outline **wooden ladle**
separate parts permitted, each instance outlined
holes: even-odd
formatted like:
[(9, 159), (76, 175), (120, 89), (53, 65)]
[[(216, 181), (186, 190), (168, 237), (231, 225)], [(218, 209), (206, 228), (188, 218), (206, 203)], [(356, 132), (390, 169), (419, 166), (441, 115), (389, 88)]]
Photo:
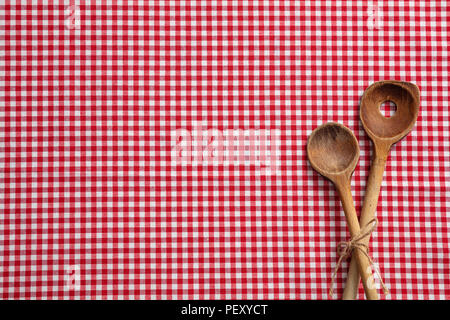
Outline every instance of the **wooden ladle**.
[[(419, 111), (420, 92), (417, 86), (411, 83), (392, 80), (377, 82), (368, 87), (362, 96), (360, 108), (360, 118), (364, 128), (373, 143), (373, 155), (369, 177), (360, 218), (360, 224), (362, 227), (374, 219), (386, 162), (391, 146), (407, 135), (412, 129), (417, 119)], [(352, 259), (343, 296), (345, 300), (355, 299), (358, 291), (360, 277), (358, 273), (357, 260)], [(397, 109), (394, 115), (390, 117), (385, 117), (380, 111), (380, 107), (383, 103), (390, 101), (396, 104)], [(365, 245), (368, 245), (370, 236), (362, 240)], [(363, 285), (365, 285), (363, 278)]]
[[(338, 191), (342, 203), (351, 237), (356, 237), (360, 232), (360, 227), (352, 198), (350, 180), (359, 158), (359, 149), (357, 140), (353, 133), (347, 128), (341, 124), (330, 122), (316, 128), (311, 134), (308, 139), (307, 146), (307, 156), (313, 168), (318, 172), (333, 182)], [(370, 264), (368, 258), (359, 250), (354, 250), (359, 271), (364, 281), (363, 284), (368, 283), (367, 279), (371, 274)], [(377, 291), (366, 285), (364, 287), (368, 299), (378, 299)]]

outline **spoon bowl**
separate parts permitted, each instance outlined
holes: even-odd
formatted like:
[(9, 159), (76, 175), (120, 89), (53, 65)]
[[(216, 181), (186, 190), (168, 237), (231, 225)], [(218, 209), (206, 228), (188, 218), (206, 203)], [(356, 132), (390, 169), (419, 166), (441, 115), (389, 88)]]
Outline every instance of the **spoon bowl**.
[(316, 128), (309, 137), (307, 145), (307, 152), (308, 158), (313, 168), (321, 174), (331, 180), (343, 173), (347, 173), (348, 178), (355, 168), (359, 158), (359, 148), (357, 140), (352, 131), (346, 127), (338, 123), (330, 122)]
[[(366, 89), (361, 100), (360, 113), (360, 118), (365, 130), (372, 140), (382, 140), (390, 146), (397, 142), (409, 133), (412, 129), (417, 119), (419, 112), (419, 90), (416, 85), (406, 82), (389, 80), (374, 83)], [(389, 101), (393, 102), (396, 105), (397, 109), (393, 116), (389, 117), (385, 117), (380, 111), (380, 107), (383, 103)]]

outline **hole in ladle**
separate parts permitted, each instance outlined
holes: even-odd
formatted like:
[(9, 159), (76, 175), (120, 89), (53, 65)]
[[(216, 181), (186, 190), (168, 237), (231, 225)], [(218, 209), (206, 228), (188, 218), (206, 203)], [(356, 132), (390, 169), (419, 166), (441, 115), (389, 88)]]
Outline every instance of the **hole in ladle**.
[(387, 118), (392, 117), (395, 113), (397, 109), (397, 107), (395, 103), (391, 101), (384, 101), (380, 106), (380, 111), (383, 116)]

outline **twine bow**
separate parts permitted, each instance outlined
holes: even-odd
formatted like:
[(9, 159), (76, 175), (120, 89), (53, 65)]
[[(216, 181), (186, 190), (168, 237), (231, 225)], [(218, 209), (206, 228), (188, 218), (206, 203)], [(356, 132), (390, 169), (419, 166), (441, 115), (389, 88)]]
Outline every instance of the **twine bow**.
[[(360, 250), (368, 259), (371, 265), (375, 265), (369, 254), (368, 255), (369, 250), (368, 246), (360, 241), (362, 240), (370, 235), (374, 231), (377, 226), (378, 222), (377, 218), (375, 218), (370, 221), (361, 229), (359, 234), (353, 237), (348, 241), (338, 243), (337, 248), (337, 252), (339, 256), (339, 259), (333, 273), (331, 282), (329, 292), (330, 297), (332, 297), (334, 284), (337, 273), (344, 259), (350, 256), (353, 250), (356, 249)], [(379, 279), (383, 289), (385, 295), (389, 294), (389, 291), (385, 285), (382, 279), (379, 271), (377, 267), (374, 267), (375, 271)]]

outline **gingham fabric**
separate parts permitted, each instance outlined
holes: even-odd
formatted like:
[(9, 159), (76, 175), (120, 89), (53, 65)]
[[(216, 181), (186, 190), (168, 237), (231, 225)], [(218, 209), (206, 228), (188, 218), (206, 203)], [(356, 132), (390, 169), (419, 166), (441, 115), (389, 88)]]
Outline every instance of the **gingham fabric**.
[[(421, 90), (420, 114), (415, 129), (390, 152), (377, 211), (379, 225), (371, 240), (371, 252), (391, 293), (386, 299), (450, 299), (449, 223), (450, 185), (448, 46), (450, 11), (447, 1), (13, 1), (3, 0), (0, 5), (0, 298), (13, 299), (328, 299), (328, 288), (337, 259), (336, 244), (349, 238), (342, 208), (334, 186), (311, 169), (305, 154), (306, 138), (316, 126), (329, 121), (338, 121), (355, 131), (362, 153), (351, 183), (357, 212), (361, 209), (371, 156), (371, 143), (359, 121), (359, 100), (366, 87), (378, 80), (393, 79), (414, 82)], [(228, 130), (280, 130), (279, 165), (274, 172), (265, 172), (255, 163), (176, 162), (173, 155), (175, 130), (191, 131), (195, 128), (224, 132)], [(349, 262), (338, 273), (334, 299), (341, 297)]]

